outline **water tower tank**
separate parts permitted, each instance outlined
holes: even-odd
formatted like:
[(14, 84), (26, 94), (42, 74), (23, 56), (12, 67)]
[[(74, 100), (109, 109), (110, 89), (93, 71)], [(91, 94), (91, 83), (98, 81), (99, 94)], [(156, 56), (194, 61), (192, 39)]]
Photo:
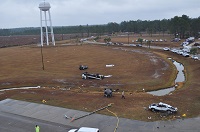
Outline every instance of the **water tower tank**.
[(44, 11), (48, 11), (51, 7), (49, 3), (44, 1), (45, 2), (41, 2), (39, 5), (40, 10)]

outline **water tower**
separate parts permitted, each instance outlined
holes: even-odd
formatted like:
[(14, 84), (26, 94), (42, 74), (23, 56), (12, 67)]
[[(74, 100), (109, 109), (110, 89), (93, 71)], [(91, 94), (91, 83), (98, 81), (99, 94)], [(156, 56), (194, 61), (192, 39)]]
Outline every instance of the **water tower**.
[[(46, 38), (46, 44), (49, 45), (49, 33), (52, 35), (51, 36), (52, 40), (52, 44), (55, 45), (55, 41), (54, 36), (52, 25), (50, 10), (51, 7), (49, 3), (44, 1), (45, 2), (41, 2), (39, 5), (40, 13), (41, 29), (41, 45), (42, 47), (44, 42), (44, 38)], [(50, 32), (48, 30), (49, 30), (48, 27), (48, 20), (50, 24), (50, 30), (51, 30)], [(47, 33), (43, 34), (43, 30), (47, 30), (45, 31)], [(45, 24), (45, 29), (43, 29), (43, 24)], [(42, 14), (44, 14), (44, 19), (42, 15)], [(48, 16), (47, 14), (48, 11)]]

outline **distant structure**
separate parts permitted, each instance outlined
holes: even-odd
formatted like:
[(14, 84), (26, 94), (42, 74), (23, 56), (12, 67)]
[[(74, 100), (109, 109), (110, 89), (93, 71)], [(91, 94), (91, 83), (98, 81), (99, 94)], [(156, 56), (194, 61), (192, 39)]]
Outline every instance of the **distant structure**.
[[(53, 30), (52, 25), (50, 10), (51, 7), (49, 3), (44, 1), (43, 3), (42, 1), (39, 5), (40, 13), (41, 29), (41, 45), (42, 47), (44, 42), (46, 39), (46, 44), (49, 45), (49, 33), (51, 34), (52, 42), (52, 43), (55, 47), (55, 42)], [(48, 20), (50, 24), (50, 28), (51, 32), (48, 32), (48, 22), (47, 24)], [(45, 29), (43, 29), (43, 21), (45, 24)], [(46, 30), (46, 36), (44, 33), (43, 35), (43, 30)], [(49, 16), (47, 20), (47, 11)], [(43, 14), (44, 11), (44, 19), (42, 15)]]

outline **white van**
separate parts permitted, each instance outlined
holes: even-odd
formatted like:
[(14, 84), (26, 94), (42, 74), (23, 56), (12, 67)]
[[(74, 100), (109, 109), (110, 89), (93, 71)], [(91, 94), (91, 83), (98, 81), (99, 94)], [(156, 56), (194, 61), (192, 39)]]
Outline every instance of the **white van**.
[(86, 127), (82, 127), (78, 129), (72, 129), (67, 132), (99, 132), (99, 129), (97, 128), (92, 128)]

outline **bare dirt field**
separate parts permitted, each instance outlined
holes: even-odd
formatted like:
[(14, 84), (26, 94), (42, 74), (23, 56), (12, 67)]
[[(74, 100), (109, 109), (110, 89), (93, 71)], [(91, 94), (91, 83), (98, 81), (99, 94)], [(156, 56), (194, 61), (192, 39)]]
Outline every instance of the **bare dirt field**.
[[(33, 102), (42, 103), (42, 100), (46, 100), (46, 104), (86, 111), (93, 111), (106, 105), (113, 103), (112, 107), (109, 109), (116, 113), (120, 117), (128, 118), (132, 119), (150, 121), (155, 120), (160, 120), (166, 118), (161, 118), (159, 113), (154, 113), (150, 111), (146, 110), (149, 104), (156, 102), (164, 102), (172, 105), (178, 107), (178, 113), (173, 116), (166, 117), (171, 119), (178, 118), (185, 114), (189, 117), (199, 116), (200, 102), (199, 90), (200, 84), (199, 80), (200, 70), (200, 63), (191, 59), (176, 55), (170, 52), (166, 52), (159, 50), (148, 49), (137, 47), (108, 46), (100, 45), (94, 45), (82, 44), (84, 45), (64, 46), (60, 45), (52, 46), (43, 46), (41, 55), (41, 48), (35, 45), (27, 46), (21, 46), (5, 48), (0, 48), (0, 61), (1, 65), (0, 74), (0, 89), (15, 87), (30, 86), (41, 86), (41, 89), (16, 90), (0, 92), (0, 99), (11, 98)], [(176, 91), (169, 95), (163, 96), (154, 96), (146, 93), (146, 91), (164, 88), (174, 85), (174, 80), (177, 73), (176, 69), (167, 57), (172, 57), (180, 62), (184, 65), (187, 79), (182, 88), (176, 89)], [(89, 67), (86, 72), (93, 73), (97, 73), (105, 75), (112, 75), (112, 77), (101, 80), (85, 80), (81, 79), (81, 73), (85, 72), (78, 69), (80, 64), (86, 65)], [(103, 95), (104, 88), (111, 88), (117, 91), (113, 93), (113, 98), (105, 98)], [(125, 90), (125, 95), (126, 99), (121, 99), (121, 92)], [(114, 67), (106, 67), (105, 64), (114, 64)], [(44, 71), (42, 68), (42, 55), (43, 53)], [(100, 111), (101, 114), (110, 114), (106, 111)], [(149, 120), (148, 117), (152, 118)]]

